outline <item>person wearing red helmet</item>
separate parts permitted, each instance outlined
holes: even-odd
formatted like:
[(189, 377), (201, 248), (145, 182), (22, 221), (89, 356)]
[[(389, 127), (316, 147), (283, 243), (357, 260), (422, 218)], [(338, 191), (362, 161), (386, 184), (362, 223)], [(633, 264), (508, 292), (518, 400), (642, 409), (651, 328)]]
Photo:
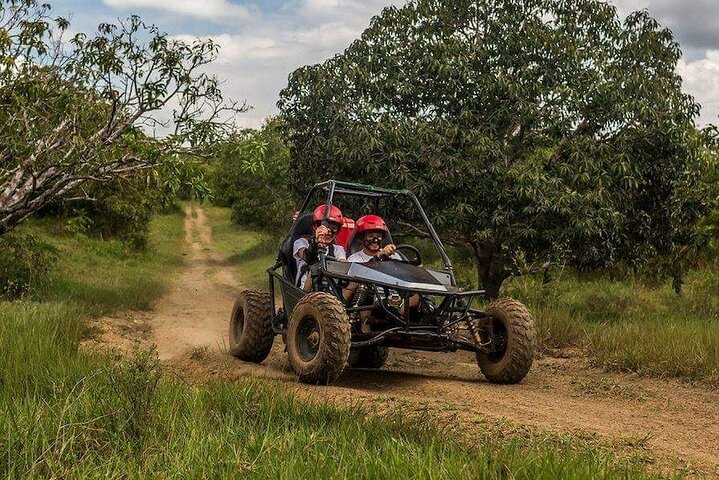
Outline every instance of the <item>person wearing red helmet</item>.
[(355, 224), (355, 234), (358, 238), (361, 245), (362, 249), (351, 255), (347, 260), (351, 262), (367, 262), (372, 260), (397, 259), (401, 259), (394, 244), (388, 244), (382, 248), (382, 243), (388, 233), (388, 230), (385, 222), (380, 216), (371, 214), (360, 217)]
[(335, 206), (330, 206), (326, 224), (324, 224), (327, 205), (319, 205), (312, 213), (312, 225), (313, 235), (297, 239), (293, 245), (293, 255), (297, 264), (296, 285), (307, 291), (311, 290), (312, 284), (308, 274), (310, 265), (317, 261), (317, 256), (320, 251), (325, 251), (327, 255), (338, 260), (346, 261), (346, 254), (343, 247), (334, 243), (336, 237), (344, 223), (344, 218), (340, 209)]
[[(354, 253), (346, 259), (350, 262), (360, 262), (379, 261), (389, 259), (400, 260), (403, 258), (396, 252), (397, 248), (394, 244), (388, 244), (382, 247), (382, 243), (389, 232), (385, 222), (380, 216), (371, 214), (360, 217), (355, 224), (355, 235), (358, 236), (362, 249)], [(346, 300), (350, 300), (358, 287), (358, 283), (352, 281), (343, 291), (343, 296)], [(361, 330), (364, 334), (371, 332), (371, 326), (365, 323), (370, 313), (365, 311), (361, 315), (363, 319)], [(420, 302), (420, 296), (415, 294), (409, 298), (409, 306), (416, 309)]]

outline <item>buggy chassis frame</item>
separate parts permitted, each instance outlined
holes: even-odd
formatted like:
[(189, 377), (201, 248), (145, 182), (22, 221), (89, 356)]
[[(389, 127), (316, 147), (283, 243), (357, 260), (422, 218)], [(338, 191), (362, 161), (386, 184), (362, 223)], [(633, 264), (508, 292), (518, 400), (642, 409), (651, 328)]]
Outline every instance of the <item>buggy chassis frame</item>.
[[(347, 273), (341, 264), (347, 263), (329, 259), (323, 254), (319, 254), (319, 262), (313, 276), (327, 280), (328, 291), (343, 302), (341, 282), (351, 282), (370, 283), (376, 287), (372, 304), (345, 307), (348, 314), (381, 309), (393, 325), (386, 329), (370, 333), (356, 333), (352, 334), (351, 349), (374, 345), (432, 351), (455, 351), (459, 349), (475, 352), (487, 351), (490, 341), (482, 341), (482, 338), (492, 338), (492, 318), (484, 311), (471, 307), (476, 298), (485, 294), (483, 290), (464, 291), (457, 286), (452, 265), (442, 243), (415, 195), (408, 190), (395, 190), (331, 180), (315, 185), (308, 193), (290, 230), (293, 231), (301, 215), (306, 212), (314, 193), (323, 190), (327, 192), (326, 205), (331, 207), (335, 194), (360, 196), (376, 199), (401, 195), (409, 197), (422, 219), (429, 235), (440, 254), (444, 266), (444, 270), (430, 270), (442, 279), (443, 287), (435, 289), (430, 286), (408, 287), (393, 283), (360, 279)], [(279, 255), (276, 264), (267, 270), (271, 303), (272, 327), (276, 335), (287, 336), (287, 321), (297, 302), (307, 293), (282, 276), (282, 261)], [(413, 294), (431, 295), (443, 299), (430, 313), (418, 319), (411, 319), (409, 307), (404, 309), (404, 315), (388, 305), (387, 296), (379, 293), (381, 288), (386, 294), (388, 289), (398, 293), (405, 305)], [(466, 321), (475, 340), (471, 341), (451, 334), (449, 329)], [(276, 283), (278, 281), (286, 315), (277, 315), (275, 296)], [(472, 329), (473, 320), (479, 320), (480, 329)], [(324, 221), (326, 222), (330, 209), (326, 208)]]

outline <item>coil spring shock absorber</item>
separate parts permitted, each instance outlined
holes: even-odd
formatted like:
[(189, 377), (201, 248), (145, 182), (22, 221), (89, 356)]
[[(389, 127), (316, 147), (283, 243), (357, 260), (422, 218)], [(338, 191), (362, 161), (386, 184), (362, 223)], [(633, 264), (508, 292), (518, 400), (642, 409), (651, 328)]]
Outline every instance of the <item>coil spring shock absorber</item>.
[(366, 284), (359, 284), (357, 288), (354, 293), (352, 300), (352, 306), (357, 307), (361, 306), (366, 299), (367, 298), (368, 288)]
[(466, 324), (475, 342), (477, 347), (483, 347), (488, 345), (491, 343), (491, 339), (489, 339), (485, 342), (483, 341), (481, 336), (479, 327), (470, 315), (466, 321)]
[[(363, 284), (359, 284), (349, 301), (349, 305), (353, 307), (359, 307), (363, 305), (368, 296), (368, 289), (367, 285)], [(359, 312), (354, 312), (350, 314), (350, 322), (354, 324), (355, 323), (359, 323), (361, 320), (361, 316)]]

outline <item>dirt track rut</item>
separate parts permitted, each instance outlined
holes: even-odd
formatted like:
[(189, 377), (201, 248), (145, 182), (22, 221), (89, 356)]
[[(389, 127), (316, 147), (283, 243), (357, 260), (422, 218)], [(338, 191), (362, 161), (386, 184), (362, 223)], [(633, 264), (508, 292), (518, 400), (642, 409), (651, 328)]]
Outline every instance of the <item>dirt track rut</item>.
[(212, 230), (201, 207), (189, 206), (185, 218), (186, 267), (176, 280), (171, 292), (157, 303), (152, 311), (103, 320), (104, 333), (98, 341), (121, 349), (138, 340), (156, 344), (160, 358), (180, 375), (196, 380), (211, 378), (236, 379), (247, 376), (278, 379), (302, 394), (344, 402), (357, 399), (386, 408), (401, 404), (430, 405), (436, 412), (450, 411), (462, 428), (480, 428), (482, 419), (508, 420), (512, 425), (563, 434), (569, 433), (615, 445), (619, 449), (641, 450), (660, 467), (685, 466), (711, 477), (719, 477), (719, 392), (674, 381), (646, 379), (624, 374), (610, 374), (588, 367), (582, 357), (538, 359), (523, 384), (507, 386), (488, 384), (481, 376), (472, 355), (465, 352), (438, 354), (393, 350), (387, 365), (382, 371), (351, 370), (344, 372), (338, 383), (330, 387), (311, 387), (297, 384), (288, 364), (281, 340), (277, 338), (270, 357), (260, 365), (247, 364), (226, 355), (228, 319), (236, 293), (242, 288), (230, 267), (224, 264), (222, 255), (212, 248)]

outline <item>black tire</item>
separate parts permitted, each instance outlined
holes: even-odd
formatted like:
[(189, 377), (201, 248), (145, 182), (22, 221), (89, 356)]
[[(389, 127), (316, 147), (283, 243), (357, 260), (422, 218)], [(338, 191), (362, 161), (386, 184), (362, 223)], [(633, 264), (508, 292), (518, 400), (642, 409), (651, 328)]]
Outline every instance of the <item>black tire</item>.
[(346, 311), (342, 303), (332, 295), (322, 292), (314, 292), (303, 297), (296, 305), (290, 319), (287, 335), (287, 348), (290, 364), (301, 382), (326, 385), (339, 377), (348, 359), (351, 340), (351, 329)]
[(275, 334), (271, 322), (271, 301), (268, 294), (253, 290), (246, 290), (241, 292), (234, 305), (230, 319), (229, 336), (229, 348), (231, 355), (242, 360), (257, 363), (261, 362), (266, 359), (270, 352)]
[(537, 333), (533, 318), (527, 308), (521, 303), (510, 298), (506, 298), (493, 301), (486, 310), (492, 317), (494, 335), (489, 348), (496, 347), (488, 352), (477, 353), (477, 361), (480, 369), (489, 382), (501, 384), (512, 384), (520, 382), (528, 373), (532, 365), (535, 354)]
[(351, 351), (348, 363), (351, 368), (357, 368), (378, 369), (383, 367), (389, 355), (389, 348), (382, 346), (366, 346), (355, 351)]

